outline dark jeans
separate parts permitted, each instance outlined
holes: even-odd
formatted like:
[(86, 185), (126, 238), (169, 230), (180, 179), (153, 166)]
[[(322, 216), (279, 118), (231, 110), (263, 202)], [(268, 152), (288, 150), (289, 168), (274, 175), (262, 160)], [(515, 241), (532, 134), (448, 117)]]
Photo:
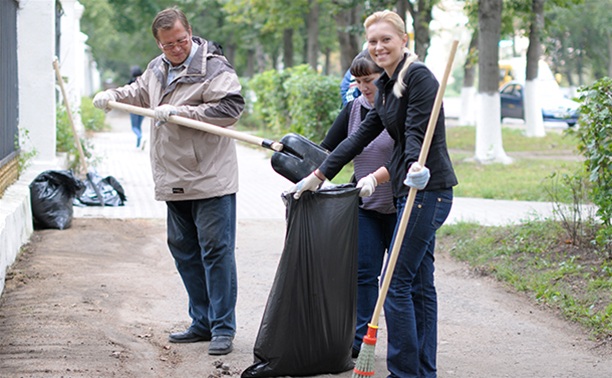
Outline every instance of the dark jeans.
[(142, 132), (141, 127), (144, 117), (144, 116), (134, 114), (130, 113), (130, 117), (131, 125), (132, 130), (136, 136), (137, 140), (136, 146), (139, 147), (141, 142), (142, 136)]
[[(419, 191), (416, 196), (384, 306), (385, 316), (388, 332), (387, 366), (390, 373), (389, 377), (398, 378), (407, 378), (412, 377), (427, 378), (436, 377), (437, 331), (437, 297), (434, 281), (434, 263), (435, 233), (445, 221), (451, 209), (453, 198), (452, 189), (438, 191)], [(398, 213), (398, 224), (406, 204), (406, 196), (395, 200)]]
[(379, 279), (386, 251), (390, 249), (397, 218), (396, 214), (385, 214), (370, 210), (366, 210), (359, 208), (358, 261), (357, 317), (355, 338), (353, 344), (353, 349), (360, 350), (363, 337), (366, 333), (377, 301), (379, 290)]
[(236, 328), (235, 309), (237, 298), (237, 278), (235, 256), (236, 196), (233, 194), (220, 197), (198, 200), (167, 202), (168, 212), (167, 220), (168, 236), (168, 245), (189, 297), (189, 314), (192, 319), (191, 329), (200, 336), (210, 332), (213, 336), (234, 336)]

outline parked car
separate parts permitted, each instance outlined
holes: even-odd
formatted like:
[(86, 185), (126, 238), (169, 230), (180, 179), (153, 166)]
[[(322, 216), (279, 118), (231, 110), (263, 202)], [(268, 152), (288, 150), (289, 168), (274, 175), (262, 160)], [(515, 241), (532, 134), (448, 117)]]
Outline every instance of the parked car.
[[(563, 96), (560, 92), (557, 95), (556, 91), (549, 91), (545, 88), (540, 88), (540, 91), (543, 95), (541, 100), (543, 120), (547, 122), (565, 122), (572, 128), (577, 122), (579, 114), (578, 110), (579, 106), (578, 103)], [(510, 81), (502, 86), (500, 90), (501, 108), (501, 119), (510, 118), (525, 119), (524, 110), (524, 102), (523, 85), (516, 81)]]

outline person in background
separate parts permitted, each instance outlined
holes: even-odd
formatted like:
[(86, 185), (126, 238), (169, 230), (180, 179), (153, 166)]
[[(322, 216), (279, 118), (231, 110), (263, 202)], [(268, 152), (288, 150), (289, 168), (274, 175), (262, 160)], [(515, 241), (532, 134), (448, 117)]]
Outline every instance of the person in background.
[(342, 106), (346, 106), (347, 103), (355, 99), (361, 94), (355, 81), (355, 77), (351, 74), (350, 67), (346, 72), (341, 82), (340, 87), (340, 94), (342, 101)]
[[(389, 251), (396, 221), (396, 212), (391, 185), (387, 182), (378, 186), (375, 192), (361, 200), (359, 211), (358, 262), (358, 273), (356, 329), (352, 350), (354, 359), (358, 356), (363, 337), (366, 333), (378, 298), (379, 280), (386, 251)], [(373, 106), (377, 90), (375, 82), (384, 70), (375, 64), (368, 51), (364, 50), (355, 57), (349, 70), (354, 79), (361, 95), (347, 104), (341, 111), (321, 144), (322, 148), (332, 151), (345, 139), (357, 130), (361, 122)], [(369, 175), (369, 180), (375, 180), (371, 172), (384, 165), (390, 160), (393, 148), (393, 141), (387, 132), (384, 131), (358, 155), (353, 159), (354, 165), (355, 179), (360, 180)]]
[[(142, 141), (142, 123), (145, 116), (130, 113), (130, 118), (131, 126), (132, 130), (136, 136), (136, 147), (139, 148), (144, 149), (146, 141)], [(127, 84), (131, 84), (136, 81), (138, 77), (142, 75), (142, 72), (139, 66), (132, 66), (130, 72), (131, 76), (130, 80)]]
[(184, 13), (175, 6), (159, 12), (152, 23), (152, 34), (162, 53), (150, 62), (140, 78), (132, 84), (98, 93), (93, 100), (95, 107), (107, 109), (110, 100), (153, 109), (157, 122), (151, 125), (151, 142), (150, 151), (156, 199), (167, 203), (167, 238), (169, 248), (188, 295), (191, 324), (187, 330), (169, 334), (169, 342), (186, 343), (209, 341), (208, 354), (223, 355), (232, 352), (236, 326), (237, 277), (235, 255), (236, 209), (236, 193), (238, 189), (238, 166), (234, 140), (168, 122), (171, 115), (177, 115), (225, 127), (233, 126), (242, 114), (245, 104), (237, 74), (224, 56), (218, 44), (193, 35), (191, 27)]
[(316, 170), (288, 190), (298, 199), (303, 192), (316, 190), (327, 178), (331, 179), (385, 129), (394, 141), (392, 158), (386, 165), (387, 170), (379, 169), (373, 173), (374, 180), (368, 175), (357, 183), (364, 195), (386, 181), (391, 180), (399, 220), (406, 205), (409, 188), (418, 189), (384, 305), (385, 318), (388, 332), (387, 355), (387, 369), (391, 378), (436, 377), (437, 335), (437, 297), (434, 281), (434, 263), (435, 235), (448, 216), (453, 202), (453, 188), (458, 182), (447, 150), (444, 109), (440, 110), (425, 166), (418, 165), (418, 159), (439, 85), (433, 73), (405, 47), (408, 38), (403, 20), (397, 13), (386, 10), (373, 13), (364, 22), (369, 52), (375, 62), (385, 70), (377, 82), (378, 91), (374, 108), (369, 112), (357, 131), (339, 144)]

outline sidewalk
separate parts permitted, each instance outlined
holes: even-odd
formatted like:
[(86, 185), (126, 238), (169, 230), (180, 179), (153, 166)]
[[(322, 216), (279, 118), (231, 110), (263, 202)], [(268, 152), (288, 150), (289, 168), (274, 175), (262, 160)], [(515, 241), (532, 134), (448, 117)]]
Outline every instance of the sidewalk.
[[(103, 177), (113, 176), (121, 183), (127, 196), (126, 205), (121, 207), (99, 207), (91, 206), (74, 209), (74, 218), (114, 218), (118, 219), (139, 218), (166, 218), (166, 204), (154, 200), (149, 154), (149, 144), (142, 150), (135, 148), (135, 137), (130, 128), (129, 117), (126, 113), (114, 110), (107, 114), (107, 120), (112, 126), (112, 132), (98, 133), (93, 138), (94, 155), (101, 159), (96, 171)], [(280, 197), (282, 192), (286, 190), (292, 185), (290, 181), (274, 171), (270, 163), (270, 151), (260, 148), (237, 143), (237, 149), (239, 166), (240, 188), (237, 197), (237, 219), (284, 219), (284, 206)], [(521, 201), (479, 199), (476, 198), (455, 198), (447, 224), (463, 221), (470, 221), (489, 226), (518, 223), (528, 218), (539, 217), (549, 217), (552, 213), (552, 206), (548, 203)], [(149, 140), (149, 124), (147, 118), (142, 124), (144, 137)]]
[[(113, 132), (97, 134), (93, 140), (96, 155), (103, 159), (97, 170), (103, 176), (112, 175), (124, 186), (128, 199), (124, 207), (75, 207), (75, 218), (71, 227), (65, 230), (38, 230), (13, 268), (7, 289), (0, 299), (0, 377), (143, 377), (177, 378), (196, 376), (215, 378), (228, 376), (237, 377), (254, 361), (254, 347), (283, 250), (286, 224), (280, 194), (292, 184), (273, 170), (266, 150), (239, 145), (238, 152), (241, 186), (238, 196), (238, 228), (236, 242), (236, 259), (239, 285), (236, 310), (237, 330), (233, 352), (225, 356), (208, 356), (208, 343), (169, 344), (167, 334), (188, 328), (188, 300), (173, 260), (167, 250), (165, 216), (165, 204), (154, 201), (148, 151), (137, 150), (127, 114), (110, 113), (108, 118), (113, 126)], [(438, 374), (439, 378), (504, 377), (551, 377), (594, 378), (612, 377), (612, 352), (593, 341), (584, 330), (490, 277), (476, 274), (442, 247), (436, 254), (436, 286), (438, 298)], [(534, 211), (546, 211), (548, 205), (528, 203), (457, 198), (450, 221), (475, 220), (487, 225), (514, 222), (529, 216)], [(382, 312), (375, 354), (375, 378), (386, 376), (386, 323)], [(351, 370), (336, 374), (320, 374), (319, 378), (350, 378)], [(143, 129), (148, 137), (148, 125)]]

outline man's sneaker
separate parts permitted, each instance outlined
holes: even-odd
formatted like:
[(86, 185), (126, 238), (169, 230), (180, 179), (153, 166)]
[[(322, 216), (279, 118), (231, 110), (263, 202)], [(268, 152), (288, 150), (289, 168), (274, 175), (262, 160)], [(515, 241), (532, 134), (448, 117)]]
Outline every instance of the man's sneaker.
[(230, 353), (233, 349), (233, 337), (229, 336), (213, 336), (209, 346), (208, 355), (225, 355)]

